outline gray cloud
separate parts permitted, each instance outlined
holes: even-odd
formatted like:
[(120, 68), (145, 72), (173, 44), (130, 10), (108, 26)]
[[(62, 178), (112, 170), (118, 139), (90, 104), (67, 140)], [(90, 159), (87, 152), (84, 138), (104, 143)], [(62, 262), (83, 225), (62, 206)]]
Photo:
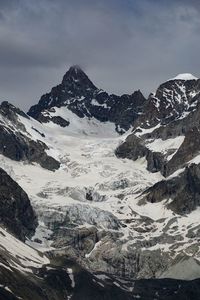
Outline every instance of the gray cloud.
[(199, 40), (200, 20), (200, 8), (199, 1), (175, 0), (160, 1), (156, 0), (83, 0), (60, 0), (56, 1), (50, 0), (0, 0), (0, 99), (8, 100), (21, 107), (26, 109), (32, 104), (37, 102), (42, 94), (48, 91), (51, 87), (59, 82), (69, 66), (73, 64), (80, 64), (96, 85), (103, 88), (109, 92), (121, 93), (130, 92), (140, 88), (146, 95), (157, 87), (159, 83), (179, 73), (190, 72), (200, 76), (199, 56), (200, 44)]

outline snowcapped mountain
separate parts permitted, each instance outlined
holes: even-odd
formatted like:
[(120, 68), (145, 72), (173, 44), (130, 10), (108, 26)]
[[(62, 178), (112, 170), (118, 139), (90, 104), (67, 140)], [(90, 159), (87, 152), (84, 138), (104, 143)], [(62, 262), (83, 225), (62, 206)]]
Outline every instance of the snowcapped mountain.
[(71, 112), (75, 114), (80, 118), (85, 118), (95, 120), (102, 122), (110, 122), (114, 124), (117, 132), (122, 133), (130, 128), (133, 123), (141, 113), (144, 103), (146, 100), (140, 91), (136, 91), (131, 95), (121, 95), (123, 96), (110, 95), (104, 91), (98, 88), (93, 84), (85, 73), (77, 66), (72, 66), (63, 77), (62, 83), (52, 89), (51, 92), (42, 96), (38, 104), (31, 107), (28, 113), (31, 116), (40, 121), (45, 122), (51, 121), (63, 127), (69, 126), (73, 119)]
[(181, 118), (185, 118), (190, 112), (196, 109), (197, 103), (197, 99), (199, 95), (200, 89), (200, 80), (195, 77), (191, 74), (180, 74), (174, 78), (167, 81), (160, 85), (155, 93), (151, 93), (145, 105), (144, 112), (137, 121), (135, 126), (140, 126), (144, 128), (148, 128), (160, 124), (164, 125)]
[[(7, 102), (3, 102), (0, 107), (0, 152), (1, 166), (0, 175), (1, 217), (0, 250), (3, 254), (1, 262), (0, 295), (3, 299), (44, 299), (44, 289), (46, 299), (164, 299), (198, 299), (200, 291), (199, 287), (200, 269), (200, 227), (199, 223), (200, 207), (200, 90), (199, 79), (187, 74), (180, 75), (161, 84), (157, 91), (146, 100), (140, 92), (121, 96), (110, 95), (96, 88), (84, 72), (75, 65), (65, 74), (62, 83), (41, 98), (38, 104), (30, 108), (28, 115)], [(17, 292), (16, 287), (22, 280), (26, 280), (27, 290)], [(12, 242), (18, 248), (16, 252), (7, 245)], [(183, 276), (183, 269), (191, 267)], [(31, 295), (31, 285), (35, 292)], [(16, 264), (13, 270), (13, 260)]]
[(189, 74), (182, 74), (160, 85), (155, 95), (151, 94), (145, 106), (143, 114), (135, 121), (133, 134), (129, 136), (124, 144), (120, 145), (116, 152), (119, 157), (130, 158), (134, 160), (138, 157), (146, 157), (149, 170), (153, 172), (160, 171), (165, 178), (178, 170), (193, 162), (193, 159), (199, 155), (199, 136), (200, 124), (199, 120), (200, 110), (200, 87), (199, 89), (200, 80)]

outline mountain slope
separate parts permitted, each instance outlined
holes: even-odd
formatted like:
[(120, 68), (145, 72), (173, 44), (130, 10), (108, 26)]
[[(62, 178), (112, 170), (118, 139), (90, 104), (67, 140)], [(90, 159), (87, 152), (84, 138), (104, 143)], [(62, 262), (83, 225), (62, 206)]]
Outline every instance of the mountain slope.
[[(165, 271), (174, 261), (174, 257), (184, 254), (186, 258), (194, 255), (198, 259), (198, 242), (194, 236), (188, 234), (195, 231), (198, 227), (198, 210), (191, 214), (191, 218), (183, 217), (173, 212), (168, 206), (170, 199), (164, 199), (160, 202), (152, 203), (141, 203), (144, 191), (155, 183), (163, 179), (162, 174), (148, 172), (146, 160), (138, 158), (135, 162), (115, 157), (115, 149), (126, 137), (115, 136), (106, 138), (97, 133), (86, 136), (82, 133), (69, 133), (68, 128), (62, 128), (56, 124), (46, 123), (42, 124), (32, 119), (20, 118), (29, 134), (36, 133), (31, 128), (43, 133), (45, 137), (37, 133), (37, 138), (52, 146), (48, 149), (54, 157), (61, 163), (60, 169), (53, 173), (43, 169), (38, 165), (25, 165), (21, 162), (15, 162), (4, 158), (6, 167), (11, 168), (13, 175), (28, 194), (39, 219), (39, 225), (33, 238), (29, 244), (43, 251), (48, 250), (57, 253), (65, 254), (79, 262), (82, 266), (94, 271), (108, 272), (126, 278), (149, 278), (156, 277), (157, 272)], [(151, 262), (147, 259), (151, 255)], [(174, 230), (174, 224), (178, 224)], [(184, 225), (187, 219), (187, 226)], [(159, 248), (155, 247), (159, 243)]]
[[(181, 270), (192, 261), (194, 272), (187, 272), (185, 280), (197, 279), (200, 273), (199, 222), (199, 162), (200, 121), (198, 117), (200, 111), (199, 80), (190, 76), (182, 76), (168, 81), (159, 87), (156, 96), (159, 100), (159, 107), (151, 97), (146, 101), (138, 98), (133, 101), (132, 96), (117, 97), (98, 90), (84, 73), (78, 67), (73, 67), (65, 75), (62, 84), (55, 88), (48, 94), (42, 97), (39, 103), (30, 109), (29, 113), (34, 119), (13, 106), (4, 102), (0, 107), (1, 126), (5, 136), (4, 141), (10, 140), (10, 136), (20, 141), (20, 159), (16, 159), (16, 153), (9, 155), (13, 143), (8, 144), (5, 152), (2, 143), (0, 156), (2, 168), (26, 191), (38, 219), (38, 224), (34, 236), (26, 240), (26, 244), (46, 254), (51, 258), (51, 264), (56, 265), (50, 276), (48, 270), (39, 270), (42, 280), (47, 276), (52, 283), (57, 273), (57, 267), (61, 266), (61, 286), (68, 286), (62, 273), (68, 265), (66, 258), (78, 268), (81, 282), (73, 295), (64, 289), (65, 297), (72, 299), (80, 299), (82, 292), (86, 299), (106, 297), (118, 297), (124, 299), (154, 299), (197, 299), (199, 294), (198, 285), (199, 281), (177, 281), (182, 278)], [(167, 276), (177, 280), (155, 280)], [(37, 154), (36, 158), (30, 154), (34, 148)], [(46, 281), (44, 287), (53, 293)], [(118, 133), (125, 130), (130, 129), (123, 136)], [(97, 101), (101, 104), (100, 109), (96, 111)], [(148, 108), (150, 102), (154, 107), (151, 112)], [(93, 291), (88, 295), (89, 286)], [(45, 166), (42, 159), (47, 159)], [(59, 294), (56, 299), (64, 296)], [(26, 147), (22, 147), (22, 140)], [(48, 159), (53, 160), (53, 165)]]
[[(38, 131), (30, 124), (31, 128), (31, 133), (27, 132), (25, 124), (29, 123), (29, 118), (24, 112), (5, 101), (0, 104), (0, 153), (9, 158), (13, 160), (19, 161), (24, 160), (22, 161), (34, 162), (39, 163), (43, 167), (52, 170), (58, 169), (60, 165), (58, 161), (51, 157), (52, 156), (47, 155), (48, 147), (41, 139), (35, 139), (35, 134), (41, 137), (44, 137), (43, 134)], [(22, 123), (21, 118), (24, 118)]]
[(189, 75), (189, 79), (183, 74), (160, 85), (155, 95), (150, 96), (144, 109), (144, 113), (138, 118), (134, 126), (135, 128), (132, 135), (128, 136), (125, 143), (121, 144), (116, 151), (116, 156), (124, 158), (129, 158), (134, 160), (138, 157), (146, 157), (148, 164), (148, 169), (153, 172), (160, 171), (166, 177), (172, 174), (179, 169), (184, 167), (199, 154), (200, 149), (199, 144), (199, 137), (200, 123), (199, 119), (200, 107), (200, 80)]

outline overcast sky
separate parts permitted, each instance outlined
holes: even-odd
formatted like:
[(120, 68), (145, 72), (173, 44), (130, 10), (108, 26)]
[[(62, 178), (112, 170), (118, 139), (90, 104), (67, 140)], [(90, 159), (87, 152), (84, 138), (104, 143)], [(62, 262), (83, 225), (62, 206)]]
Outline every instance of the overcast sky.
[(52, 87), (60, 82), (64, 74), (70, 66), (76, 64), (80, 65), (97, 86), (109, 92), (118, 94), (130, 93), (139, 88), (146, 95), (153, 91), (162, 82), (180, 73), (191, 73), (200, 78), (200, 0), (195, 0), (38, 0), (0, 0), (0, 100), (7, 100), (26, 110), (33, 104), (37, 103), (42, 94), (49, 91)]

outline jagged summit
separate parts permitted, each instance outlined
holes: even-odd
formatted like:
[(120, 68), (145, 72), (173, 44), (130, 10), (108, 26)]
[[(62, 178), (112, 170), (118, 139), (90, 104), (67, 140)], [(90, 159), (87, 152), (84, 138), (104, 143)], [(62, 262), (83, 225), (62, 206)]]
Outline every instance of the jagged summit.
[(197, 80), (199, 79), (192, 74), (190, 73), (181, 73), (183, 74), (179, 74), (175, 77), (168, 80), (168, 81), (175, 80), (185, 80), (183, 81), (190, 80)]
[(80, 66), (78, 65), (72, 65), (67, 71), (64, 77), (69, 78), (67, 77), (72, 77), (76, 78), (82, 75), (87, 76)]
[(80, 66), (76, 65), (72, 66), (71, 66), (64, 76), (62, 82), (63, 85), (69, 89), (74, 87), (79, 88), (88, 89), (96, 90), (97, 88), (88, 77), (84, 71), (82, 70)]
[(170, 123), (180, 118), (183, 118), (188, 115), (191, 111), (195, 110), (199, 102), (198, 98), (200, 93), (200, 80), (191, 74), (186, 73), (184, 74), (180, 74), (175, 77), (171, 79), (166, 81), (159, 86), (155, 93), (150, 94), (148, 99), (144, 110), (144, 114), (138, 119), (135, 125), (135, 129), (138, 125), (147, 128), (160, 124), (165, 125)]
[[(93, 83), (79, 66), (76, 65), (69, 68), (69, 69), (64, 76), (62, 82), (57, 86), (52, 88), (51, 92), (42, 96), (38, 104), (31, 107), (28, 114), (41, 122), (47, 122), (51, 121), (63, 127), (70, 125), (71, 121), (69, 119), (69, 114), (73, 113), (75, 118), (78, 116), (80, 118), (95, 119), (99, 122), (112, 122), (116, 128), (116, 131), (121, 133), (129, 129), (141, 112), (143, 105), (146, 100), (140, 91), (135, 92), (130, 95), (126, 95), (118, 96), (114, 94), (110, 95), (106, 92), (96, 87)], [(61, 112), (58, 112), (58, 108), (64, 108), (66, 111), (64, 116)], [(56, 110), (56, 115), (52, 115), (52, 109)]]
[(83, 70), (80, 65), (74, 65), (70, 66), (70, 67), (67, 72), (71, 73), (72, 74), (76, 74), (77, 75), (83, 73), (86, 75), (84, 71)]

